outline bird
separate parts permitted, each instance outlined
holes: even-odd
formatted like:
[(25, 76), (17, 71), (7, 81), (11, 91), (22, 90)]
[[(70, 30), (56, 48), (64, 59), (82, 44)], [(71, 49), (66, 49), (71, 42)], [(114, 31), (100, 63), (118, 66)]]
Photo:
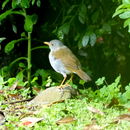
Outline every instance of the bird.
[(55, 39), (57, 40), (52, 40), (49, 42), (44, 42), (44, 44), (48, 45), (50, 49), (49, 56), (49, 60), (52, 67), (55, 71), (63, 75), (63, 79), (60, 85), (61, 86), (63, 85), (67, 77), (67, 75), (72, 74), (73, 74), (73, 73), (78, 75), (78, 76), (83, 80), (87, 82), (92, 80), (91, 79), (88, 75), (88, 74), (84, 72), (81, 68), (81, 65), (79, 60), (78, 59), (68, 47), (64, 45), (62, 41)]

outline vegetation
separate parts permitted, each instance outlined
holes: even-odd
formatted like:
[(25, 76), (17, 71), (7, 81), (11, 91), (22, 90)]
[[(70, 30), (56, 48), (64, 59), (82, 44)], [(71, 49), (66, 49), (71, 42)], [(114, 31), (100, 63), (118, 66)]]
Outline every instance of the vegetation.
[[(43, 90), (47, 87), (55, 86), (61, 83), (62, 77), (61, 75), (56, 73), (51, 67), (48, 61), (48, 47), (43, 45), (43, 41), (49, 41), (53, 39), (60, 39), (74, 52), (81, 62), (84, 70), (90, 75), (93, 80), (89, 83), (86, 83), (75, 76), (73, 82), (71, 85), (79, 91), (79, 95), (73, 99), (69, 99), (64, 102), (56, 104), (46, 108), (34, 108), (39, 111), (37, 114), (30, 114), (40, 118), (43, 115), (44, 120), (34, 125), (34, 129), (44, 128), (49, 129), (84, 129), (93, 125), (98, 125), (97, 127), (101, 129), (127, 129), (130, 125), (129, 121), (130, 119), (129, 113), (130, 105), (130, 68), (129, 70), (130, 62), (130, 55), (129, 51), (130, 47), (130, 0), (98, 0), (94, 1), (88, 0), (61, 0), (63, 1), (55, 0), (8, 0), (3, 0), (0, 4), (0, 64), (0, 104), (1, 106), (0, 111), (4, 111), (7, 114), (5, 126), (1, 125), (0, 128), (6, 127), (8, 129), (15, 129), (20, 119), (27, 116), (31, 108), (25, 108), (26, 103), (21, 103), (18, 105), (10, 105), (6, 104), (2, 105), (6, 101), (11, 102), (15, 100), (21, 100), (29, 98), (37, 94), (39, 90)], [(71, 117), (72, 123), (66, 124), (62, 124), (57, 125), (56, 121), (65, 117)], [(101, 110), (97, 112), (93, 112), (93, 109)], [(17, 107), (22, 114), (18, 114)], [(90, 105), (92, 109), (86, 109)], [(21, 110), (18, 106), (24, 107)], [(12, 113), (13, 110), (16, 114)], [(18, 126), (22, 128), (23, 126)]]

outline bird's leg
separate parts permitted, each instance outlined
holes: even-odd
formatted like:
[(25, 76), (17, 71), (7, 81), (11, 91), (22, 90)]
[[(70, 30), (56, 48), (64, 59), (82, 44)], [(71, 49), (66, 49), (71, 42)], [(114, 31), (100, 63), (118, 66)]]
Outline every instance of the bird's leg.
[(73, 73), (71, 73), (71, 76), (69, 80), (68, 80), (66, 84), (70, 84), (68, 83), (72, 82), (73, 77)]
[(58, 88), (63, 88), (63, 85), (67, 77), (65, 74), (64, 78), (61, 83), (59, 87), (58, 85)]

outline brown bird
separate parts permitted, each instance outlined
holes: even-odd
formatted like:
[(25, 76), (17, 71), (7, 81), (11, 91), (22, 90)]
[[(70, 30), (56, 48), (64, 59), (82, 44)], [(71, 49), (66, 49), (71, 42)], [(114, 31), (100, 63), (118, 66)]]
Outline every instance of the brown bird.
[(79, 77), (85, 81), (89, 81), (92, 79), (81, 69), (81, 65), (79, 61), (76, 56), (72, 53), (72, 51), (59, 40), (52, 40), (49, 42), (44, 42), (45, 45), (46, 43), (49, 47), (50, 48), (49, 59), (51, 65), (55, 71), (63, 75), (64, 78), (60, 86), (62, 86), (67, 77), (68, 74), (74, 73), (78, 75)]

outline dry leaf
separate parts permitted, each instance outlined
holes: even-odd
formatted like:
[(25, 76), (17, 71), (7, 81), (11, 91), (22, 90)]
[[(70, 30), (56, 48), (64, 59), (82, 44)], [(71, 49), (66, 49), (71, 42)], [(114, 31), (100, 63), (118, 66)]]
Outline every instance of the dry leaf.
[(95, 113), (102, 115), (103, 115), (105, 114), (101, 111), (93, 107), (88, 106), (87, 109), (92, 112)]
[(0, 125), (3, 125), (6, 120), (5, 119), (4, 113), (1, 111), (0, 112)]
[(120, 120), (126, 120), (130, 121), (130, 114), (123, 114), (121, 115), (120, 115), (115, 119)]
[(74, 117), (68, 116), (70, 117), (66, 117), (61, 119), (56, 122), (56, 124), (59, 124), (57, 125), (62, 124), (70, 123), (76, 120)]
[(35, 124), (36, 123), (40, 121), (44, 120), (44, 118), (40, 118), (32, 117), (26, 117), (20, 120), (21, 121), (20, 125), (22, 125), (30, 127), (34, 126)]
[(90, 125), (86, 125), (84, 129), (85, 130), (100, 130), (104, 128), (96, 124), (88, 124)]

